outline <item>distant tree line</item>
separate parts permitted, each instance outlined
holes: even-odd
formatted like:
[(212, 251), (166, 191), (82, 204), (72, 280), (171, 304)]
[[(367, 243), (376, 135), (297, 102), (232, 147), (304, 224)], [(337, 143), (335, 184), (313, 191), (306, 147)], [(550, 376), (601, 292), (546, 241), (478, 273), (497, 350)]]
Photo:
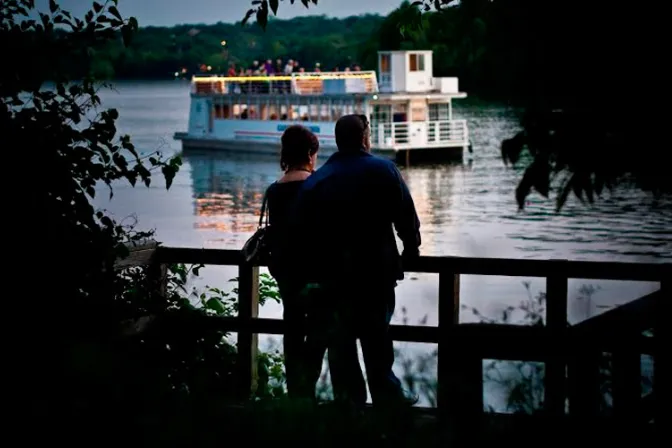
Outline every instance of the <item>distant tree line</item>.
[(125, 48), (120, 41), (110, 43), (96, 55), (96, 68), (100, 77), (122, 79), (164, 79), (173, 77), (176, 72), (183, 76), (190, 76), (209, 66), (213, 73), (226, 73), (229, 63), (234, 63), (238, 66), (250, 66), (254, 60), (263, 61), (268, 59), (297, 60), (308, 72), (319, 62), (323, 70), (331, 70), (337, 67), (343, 68), (358, 63), (361, 56), (361, 47), (370, 40), (373, 31), (379, 28), (384, 19), (376, 14), (340, 19), (317, 16), (274, 21), (274, 33), (264, 33), (261, 28), (253, 24), (248, 25), (219, 23), (212, 25), (179, 25), (172, 27), (152, 27), (140, 28), (129, 47)]
[(284, 20), (269, 18), (268, 33), (256, 23), (245, 24), (179, 25), (171, 27), (143, 27), (135, 34), (130, 46), (125, 47), (121, 41), (109, 43), (105, 48), (97, 51), (94, 66), (99, 77), (122, 79), (168, 79), (178, 75), (188, 77), (210, 66), (212, 73), (225, 73), (230, 62), (247, 67), (255, 60), (295, 59), (308, 71), (319, 63), (323, 71), (359, 64), (364, 70), (375, 70), (377, 66), (377, 52), (381, 50), (424, 49), (434, 50), (434, 73), (438, 76), (458, 76), (464, 89), (475, 95), (511, 99), (513, 92), (519, 92), (526, 81), (520, 75), (525, 65), (520, 59), (517, 47), (524, 45), (519, 28), (510, 26), (512, 13), (505, 8), (452, 8), (439, 12), (429, 12), (422, 15), (422, 27), (407, 25), (405, 32), (400, 32), (400, 23), (412, 21), (416, 7), (405, 1), (401, 6), (386, 17), (373, 14), (343, 18), (332, 18), (318, 15)]

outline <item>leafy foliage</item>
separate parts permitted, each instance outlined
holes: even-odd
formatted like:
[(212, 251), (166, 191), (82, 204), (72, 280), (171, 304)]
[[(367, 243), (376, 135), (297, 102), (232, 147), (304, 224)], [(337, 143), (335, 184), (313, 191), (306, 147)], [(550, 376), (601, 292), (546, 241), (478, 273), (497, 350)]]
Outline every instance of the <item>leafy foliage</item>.
[[(165, 294), (161, 296), (163, 307), (142, 308), (143, 317), (128, 320), (125, 328), (131, 329), (125, 333), (143, 340), (142, 347), (151, 358), (166, 357), (159, 363), (168, 371), (156, 373), (156, 381), (171, 381), (169, 390), (182, 391), (188, 396), (198, 395), (218, 397), (226, 400), (240, 396), (234, 376), (236, 347), (229, 340), (230, 335), (222, 330), (217, 318), (234, 316), (238, 310), (238, 288), (234, 287), (230, 291), (206, 285), (202, 290), (194, 286), (189, 288), (190, 282), (199, 275), (203, 265), (193, 265), (175, 264), (167, 267), (165, 280), (166, 286)], [(258, 360), (259, 379), (255, 396), (259, 398), (275, 398), (284, 396), (285, 373), (282, 354), (276, 351), (269, 353), (260, 352)], [(260, 274), (259, 301), (261, 307), (269, 300), (280, 301), (277, 283), (267, 274)], [(146, 284), (136, 277), (129, 285), (130, 303), (138, 308), (151, 293), (136, 286)], [(124, 271), (128, 277), (147, 275), (146, 269), (134, 267)], [(231, 282), (237, 283), (239, 279), (235, 278)]]
[[(544, 403), (544, 384), (545, 372), (543, 364), (518, 361), (511, 362), (496, 360), (490, 360), (484, 367), (484, 381), (494, 383), (503, 388), (507, 393), (506, 411), (515, 413), (532, 414), (542, 410)], [(503, 324), (516, 325), (543, 326), (546, 312), (546, 292), (540, 292), (536, 295), (532, 294), (529, 282), (523, 282), (528, 297), (520, 303), (518, 307), (509, 306), (504, 309), (498, 318), (490, 318), (481, 314), (476, 308), (464, 306), (461, 307), (470, 311), (484, 324)], [(496, 410), (489, 405), (488, 411), (494, 412)]]
[[(269, 10), (276, 16), (279, 5), (279, 0), (252, 0), (251, 5), (252, 6), (246, 13), (241, 23), (245, 25), (250, 18), (254, 15), (257, 23), (261, 28), (265, 30), (268, 22)], [(300, 0), (300, 3), (307, 9), (312, 2), (313, 6), (318, 4), (318, 0)], [(296, 0), (289, 0), (289, 3), (293, 5)]]
[[(113, 269), (114, 262), (127, 251), (124, 244), (146, 238), (148, 234), (131, 232), (100, 211), (95, 211), (89, 201), (98, 193), (97, 184), (107, 184), (111, 196), (113, 183), (124, 180), (133, 185), (140, 181), (149, 187), (153, 170), (161, 170), (169, 187), (181, 163), (179, 158), (163, 159), (160, 154), (140, 155), (127, 135), (117, 136), (115, 123), (119, 113), (115, 110), (98, 110), (101, 105), (98, 90), (105, 86), (95, 82), (90, 72), (91, 55), (100, 44), (114, 38), (118, 31), (128, 37), (138, 26), (134, 19), (121, 20), (116, 7), (116, 1), (108, 1), (103, 5), (95, 3), (84, 19), (74, 18), (55, 3), (50, 2), (50, 13), (39, 13), (40, 20), (30, 18), (35, 2), (28, 0), (4, 1), (0, 7), (0, 40), (10, 51), (9, 60), (14, 60), (0, 73), (0, 128), (4, 129), (9, 151), (31, 160), (34, 178), (40, 180), (31, 186), (28, 216), (37, 213), (49, 223), (46, 240), (41, 240), (49, 260), (67, 253), (77, 254), (71, 263), (53, 262), (54, 287), (68, 298), (86, 300), (92, 296), (111, 299), (124, 291)], [(67, 27), (68, 33), (56, 33), (56, 25)], [(18, 146), (33, 151), (21, 151)]]
[[(148, 419), (157, 418), (165, 410), (156, 406), (157, 402), (170, 409), (231, 399), (241, 393), (233, 376), (236, 350), (206, 310), (219, 310), (214, 314), (231, 315), (236, 294), (210, 288), (198, 303), (186, 290), (187, 281), (200, 267), (170, 266), (164, 273), (154, 265), (122, 268), (131, 248), (145, 246), (154, 232), (141, 232), (115, 221), (104, 210), (96, 210), (91, 201), (102, 191), (111, 194), (118, 183), (151, 185), (154, 172), (160, 172), (168, 189), (181, 165), (179, 157), (165, 158), (157, 152), (142, 154), (134, 147), (129, 136), (116, 134), (117, 110), (103, 110), (97, 91), (108, 86), (95, 80), (95, 52), (118, 38), (128, 46), (138, 26), (136, 19), (122, 19), (115, 0), (92, 4), (92, 9), (80, 20), (50, 1), (48, 13), (37, 11), (33, 0), (10, 0), (0, 3), (0, 43), (10, 54), (0, 76), (0, 123), (7, 153), (13, 157), (11, 166), (31, 168), (22, 188), (28, 191), (14, 212), (24, 220), (23, 249), (32, 257), (39, 256), (39, 270), (24, 270), (13, 280), (23, 287), (40, 279), (41, 284), (26, 289), (25, 298), (35, 311), (24, 310), (24, 331), (31, 335), (19, 342), (19, 351), (26, 354), (24, 380), (31, 385), (22, 396), (36, 417), (58, 428), (61, 420), (75, 419), (90, 429), (106, 425), (100, 415), (114, 413), (130, 427), (145, 428)], [(276, 356), (264, 355), (259, 361), (277, 381), (259, 390), (264, 396), (282, 380)], [(271, 283), (264, 277), (261, 297), (279, 298)]]

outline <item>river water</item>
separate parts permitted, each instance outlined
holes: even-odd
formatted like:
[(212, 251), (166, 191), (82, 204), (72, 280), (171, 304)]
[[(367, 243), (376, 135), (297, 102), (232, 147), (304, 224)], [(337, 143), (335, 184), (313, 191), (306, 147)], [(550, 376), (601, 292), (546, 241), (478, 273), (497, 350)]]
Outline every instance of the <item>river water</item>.
[[(561, 214), (554, 213), (554, 200), (531, 196), (524, 212), (517, 211), (513, 190), (522, 172), (502, 164), (498, 143), (518, 130), (516, 111), (506, 106), (469, 100), (454, 102), (455, 117), (468, 119), (474, 151), (463, 164), (400, 168), (414, 198), (421, 223), (423, 242), (420, 252), (425, 255), (644, 262), (672, 262), (672, 201), (655, 199), (645, 193), (624, 189), (608, 193), (594, 205), (586, 205), (571, 197)], [(277, 159), (271, 157), (231, 155), (211, 152), (183, 154), (184, 164), (169, 192), (157, 178), (151, 188), (117, 185), (112, 201), (101, 189), (96, 205), (129, 222), (137, 221), (140, 228), (156, 228), (158, 240), (169, 246), (239, 249), (255, 228), (264, 187), (281, 175)], [(172, 139), (173, 132), (186, 130), (189, 110), (189, 84), (182, 81), (124, 82), (115, 84), (116, 89), (101, 92), (104, 107), (119, 109), (118, 131), (130, 134), (136, 146), (144, 153), (159, 150), (168, 155), (181, 151), (180, 143)], [(461, 276), (461, 302), (467, 306), (479, 309), (482, 314), (496, 319), (507, 306), (515, 306), (528, 297), (522, 280), (529, 281), (532, 295), (544, 290), (544, 280), (477, 276)], [(577, 322), (613, 306), (636, 298), (657, 288), (657, 284), (590, 280), (569, 280), (569, 314), (571, 322)], [(433, 274), (409, 274), (398, 288), (397, 311), (394, 320), (399, 323), (436, 325), (438, 276)], [(235, 268), (211, 267), (204, 270), (200, 284), (224, 287), (235, 274)], [(278, 317), (282, 311), (279, 305), (269, 304), (262, 309), (262, 316)], [(462, 310), (461, 321), (473, 321), (478, 318), (470, 311)], [(586, 285), (594, 291), (585, 295)]]

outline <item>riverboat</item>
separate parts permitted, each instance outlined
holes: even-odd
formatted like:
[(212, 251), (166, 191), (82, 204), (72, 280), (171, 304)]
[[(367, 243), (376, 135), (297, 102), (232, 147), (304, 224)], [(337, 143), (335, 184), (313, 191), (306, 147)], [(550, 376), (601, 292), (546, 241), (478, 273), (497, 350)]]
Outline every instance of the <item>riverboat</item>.
[(301, 123), (315, 133), (320, 142), (320, 155), (328, 156), (336, 150), (334, 131), (336, 121), (343, 115), (354, 113), (368, 115), (371, 126), (372, 151), (377, 154), (397, 159), (407, 159), (419, 155), (461, 160), (465, 149), (470, 148), (469, 133), (466, 120), (453, 118), (452, 99), (466, 98), (466, 93), (459, 91), (457, 77), (433, 77), (432, 51), (380, 51), (378, 55), (378, 71), (302, 72), (283, 75), (226, 77), (222, 76), (193, 76), (191, 84), (191, 100), (188, 131), (176, 133), (174, 137), (182, 142), (183, 150), (200, 149), (277, 154), (283, 132), (290, 124)]

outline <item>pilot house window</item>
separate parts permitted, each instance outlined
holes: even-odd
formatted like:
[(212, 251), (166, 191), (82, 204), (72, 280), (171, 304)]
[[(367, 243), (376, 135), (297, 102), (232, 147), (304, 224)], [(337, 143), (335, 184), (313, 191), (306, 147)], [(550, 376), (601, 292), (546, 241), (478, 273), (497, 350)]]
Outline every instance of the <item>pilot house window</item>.
[(390, 55), (388, 54), (382, 54), (380, 57), (380, 70), (382, 73), (386, 73), (390, 72)]
[(410, 71), (424, 71), (425, 69), (424, 58), (424, 54), (414, 53), (413, 53), (409, 55), (410, 61)]

